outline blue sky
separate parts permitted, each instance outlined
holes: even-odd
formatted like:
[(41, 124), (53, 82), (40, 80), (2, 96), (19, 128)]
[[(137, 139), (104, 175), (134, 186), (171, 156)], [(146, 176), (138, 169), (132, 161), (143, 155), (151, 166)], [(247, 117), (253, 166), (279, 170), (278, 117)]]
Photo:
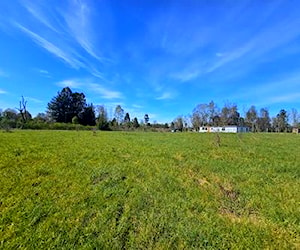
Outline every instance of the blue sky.
[(282, 108), (289, 109), (300, 108), (300, 2), (295, 0), (284, 1), (206, 0), (144, 0), (93, 0), (35, 0), (2, 0), (0, 4), (0, 109), (16, 108), (22, 95), (28, 102), (28, 109), (33, 115), (46, 111), (47, 103), (65, 86), (69, 86), (73, 91), (84, 92), (88, 101), (96, 105), (104, 104), (111, 115), (115, 106), (119, 104), (132, 116), (142, 120), (145, 113), (149, 113), (150, 121), (166, 122), (171, 121), (177, 116), (190, 114), (196, 105), (214, 100), (220, 108), (227, 102), (236, 103), (242, 113), (253, 104), (258, 108), (267, 107), (273, 116)]

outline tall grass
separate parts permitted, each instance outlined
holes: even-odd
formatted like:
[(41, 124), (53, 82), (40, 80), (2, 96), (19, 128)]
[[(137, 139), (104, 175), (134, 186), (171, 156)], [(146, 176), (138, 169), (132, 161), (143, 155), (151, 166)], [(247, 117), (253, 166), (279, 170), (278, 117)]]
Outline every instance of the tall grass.
[(0, 248), (7, 249), (20, 247), (29, 249), (50, 248), (118, 249), (122, 248), (145, 249), (193, 248), (222, 249), (260, 249), (264, 248), (279, 249), (299, 249), (300, 245), (300, 143), (300, 137), (292, 134), (220, 134), (220, 147), (216, 146), (213, 134), (179, 133), (97, 132), (96, 136), (89, 131), (15, 131), (11, 133), (0, 133)]

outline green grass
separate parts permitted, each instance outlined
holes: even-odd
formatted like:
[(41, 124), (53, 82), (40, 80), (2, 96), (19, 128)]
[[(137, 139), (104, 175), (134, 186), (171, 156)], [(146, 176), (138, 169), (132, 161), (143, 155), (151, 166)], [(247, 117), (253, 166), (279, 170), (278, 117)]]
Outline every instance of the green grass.
[(221, 146), (217, 148), (213, 134), (185, 133), (153, 133), (97, 132), (95, 137), (91, 131), (15, 131), (11, 133), (0, 132), (0, 248), (5, 249), (25, 248), (30, 249), (52, 248), (67, 249), (119, 249), (123, 248), (138, 249), (200, 249), (300, 249), (300, 136), (290, 134), (221, 134)]

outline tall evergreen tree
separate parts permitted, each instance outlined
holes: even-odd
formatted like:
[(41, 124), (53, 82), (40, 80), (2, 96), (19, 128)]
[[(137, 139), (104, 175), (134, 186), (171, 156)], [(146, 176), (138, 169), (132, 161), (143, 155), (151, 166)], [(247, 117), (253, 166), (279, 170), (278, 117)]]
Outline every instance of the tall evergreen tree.
[(257, 120), (257, 125), (259, 133), (260, 132), (266, 132), (270, 131), (271, 125), (270, 123), (271, 119), (270, 118), (268, 109), (264, 108), (261, 108), (260, 110), (260, 114)]
[(251, 131), (254, 132), (258, 131), (257, 130), (257, 124), (258, 116), (257, 112), (256, 107), (252, 105), (246, 113), (245, 121), (247, 125), (251, 127)]
[(145, 113), (144, 118), (145, 125), (150, 125), (149, 122), (150, 119), (148, 114), (146, 114)]
[(140, 126), (137, 118), (135, 117), (133, 120), (133, 126), (134, 128), (138, 128)]
[(61, 92), (58, 92), (57, 96), (53, 97), (51, 101), (48, 104), (48, 113), (52, 120), (59, 122), (70, 123), (72, 122), (72, 118), (76, 116), (79, 118), (79, 114), (83, 112), (87, 106), (86, 104), (85, 95), (82, 93), (76, 93), (78, 92), (73, 93), (69, 87), (64, 87)]
[(286, 110), (282, 109), (277, 115), (275, 119), (274, 120), (275, 124), (274, 125), (276, 132), (287, 132), (289, 124), (288, 126), (288, 115)]
[(129, 113), (126, 113), (124, 118), (124, 122), (127, 123), (131, 122), (130, 121), (130, 117)]
[(92, 104), (90, 104), (83, 108), (83, 110), (78, 114), (79, 122), (80, 124), (85, 125), (93, 126), (96, 125), (96, 120), (95, 115), (94, 108)]
[(115, 111), (114, 116), (119, 126), (123, 121), (124, 117), (124, 111), (121, 106), (122, 105), (117, 105), (115, 109)]
[(108, 117), (107, 112), (104, 106), (99, 106), (98, 109), (98, 116), (97, 120), (98, 128), (101, 130), (109, 130), (109, 128)]

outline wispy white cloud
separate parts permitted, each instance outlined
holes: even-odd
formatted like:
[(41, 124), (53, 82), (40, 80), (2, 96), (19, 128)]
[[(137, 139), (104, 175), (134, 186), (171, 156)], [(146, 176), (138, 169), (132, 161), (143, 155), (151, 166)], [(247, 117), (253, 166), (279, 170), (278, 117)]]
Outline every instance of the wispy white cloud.
[(300, 96), (300, 92), (295, 92), (297, 93), (288, 93), (275, 96), (272, 96), (268, 98), (267, 99), (268, 104), (283, 103), (292, 103), (298, 100), (299, 100)]
[(104, 61), (95, 51), (92, 40), (92, 36), (93, 32), (92, 27), (90, 16), (91, 10), (87, 3), (83, 1), (71, 1), (70, 4), (69, 10), (62, 13), (71, 34), (85, 51), (90, 55), (100, 61)]
[(174, 70), (173, 68), (173, 73), (170, 74), (170, 78), (181, 81), (182, 82), (187, 82), (192, 81), (202, 76), (205, 72), (205, 68), (207, 65), (207, 59), (200, 58), (196, 57), (198, 58), (193, 58), (191, 59), (187, 62), (182, 65), (184, 66), (178, 67), (178, 69), (174, 74)]
[[(25, 16), (23, 20), (13, 22), (13, 25), (19, 29), (27, 35), (38, 45), (63, 61), (73, 68), (77, 70), (81, 68), (85, 69), (91, 74), (96, 77), (104, 80), (103, 73), (98, 69), (100, 68), (99, 61), (103, 67), (103, 64), (112, 63), (111, 59), (100, 55), (98, 48), (100, 49), (98, 41), (102, 31), (98, 24), (95, 26), (95, 20), (99, 21), (99, 14), (94, 10), (93, 1), (68, 0), (59, 5), (54, 7), (42, 1), (38, 1), (20, 0), (22, 6), (26, 11)], [(18, 20), (18, 18), (13, 19)]]
[(41, 69), (38, 71), (42, 74), (48, 74), (50, 73), (46, 70)]
[(162, 93), (158, 98), (157, 96), (156, 100), (162, 100), (173, 99), (174, 98), (174, 94), (170, 92), (166, 92)]
[[(41, 23), (50, 29), (55, 32), (59, 32), (58, 31), (51, 22), (48, 17), (44, 12), (43, 8), (36, 4), (35, 5), (33, 1), (22, 0), (24, 1), (21, 1), (22, 4), (32, 16), (33, 16)], [(41, 1), (40, 3), (42, 3)]]
[(7, 92), (5, 90), (1, 89), (0, 90), (0, 94), (6, 94)]
[(284, 75), (280, 77), (278, 75), (277, 79), (270, 79), (265, 82), (253, 82), (250, 86), (244, 87), (236, 87), (233, 93), (228, 95), (228, 98), (232, 100), (245, 101), (251, 102), (256, 105), (261, 106), (268, 106), (276, 103), (287, 102), (291, 103), (296, 101), (299, 96), (300, 92), (296, 91), (300, 88), (300, 74), (296, 72), (288, 75)]
[(300, 26), (300, 18), (293, 16), (294, 17), (289, 17), (277, 23), (262, 30), (261, 32), (254, 34), (252, 38), (245, 42), (241, 41), (239, 45), (234, 48), (227, 48), (228, 52), (224, 53), (215, 53), (219, 59), (212, 64), (206, 71), (208, 73), (212, 72), (230, 63), (237, 61), (243, 60), (244, 63), (250, 64), (250, 61), (256, 60), (263, 57), (262, 56), (292, 41), (296, 38), (300, 36), (300, 31), (298, 27)]
[(0, 70), (0, 77), (8, 77), (8, 74), (4, 71), (1, 69)]
[(201, 75), (201, 70), (192, 70), (188, 71), (185, 71), (171, 74), (171, 77), (180, 81), (185, 82), (196, 79), (198, 77)]
[(252, 48), (254, 44), (249, 44), (251, 43), (247, 44), (242, 47), (236, 49), (236, 50), (229, 53), (227, 53), (227, 55), (218, 56), (220, 59), (211, 66), (208, 69), (207, 67), (206, 73), (210, 73), (227, 64), (240, 58), (250, 51)]
[(90, 85), (89, 83), (89, 88), (93, 91), (100, 94), (102, 98), (107, 99), (118, 99), (122, 98), (122, 94), (118, 91), (114, 91), (106, 89), (106, 88), (99, 84), (91, 83)]
[(216, 53), (216, 56), (219, 57), (223, 57), (224, 55), (224, 53), (221, 53), (220, 52)]
[(67, 63), (68, 64), (77, 69), (85, 66), (80, 61), (70, 55), (65, 51), (61, 49), (37, 34), (33, 32), (21, 25), (22, 24), (15, 23), (16, 28), (17, 27), (27, 35), (38, 45), (45, 49), (50, 53), (61, 59)]
[(59, 82), (56, 84), (60, 87), (68, 87), (77, 89), (81, 87), (82, 87), (83, 84), (81, 84), (83, 83), (76, 80), (64, 80)]
[(134, 104), (132, 104), (132, 107), (138, 109), (142, 109), (144, 107), (142, 105)]
[(35, 103), (39, 104), (43, 103), (43, 101), (36, 98), (25, 96), (24, 98), (26, 101)]
[(244, 95), (250, 95), (248, 94), (259, 95), (266, 95), (270, 93), (281, 93), (286, 91), (290, 91), (291, 93), (295, 93), (295, 89), (299, 89), (300, 87), (300, 74), (297, 72), (291, 74), (279, 77), (276, 77), (279, 79), (273, 80), (269, 80), (265, 82), (259, 82), (253, 83), (253, 87), (248, 87), (243, 90)]
[(99, 94), (101, 98), (106, 99), (119, 99), (123, 98), (122, 92), (111, 90), (103, 86), (102, 84), (96, 83), (92, 80), (83, 79), (79, 79), (71, 80), (73, 79), (70, 80), (64, 80), (60, 82), (57, 83), (58, 86), (63, 87), (68, 87), (78, 89), (84, 88), (91, 92), (95, 94)]
[(51, 78), (51, 76), (49, 72), (49, 71), (42, 69), (37, 69), (37, 70), (40, 74), (42, 76), (47, 78)]

